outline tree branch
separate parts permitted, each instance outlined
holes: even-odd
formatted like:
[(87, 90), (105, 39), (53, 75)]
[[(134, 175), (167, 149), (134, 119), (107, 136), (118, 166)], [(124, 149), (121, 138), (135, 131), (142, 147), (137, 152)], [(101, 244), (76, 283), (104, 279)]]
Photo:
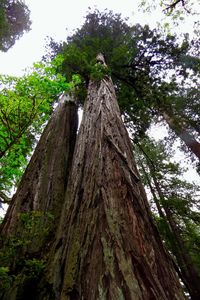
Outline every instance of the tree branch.
[(181, 2), (183, 7), (185, 6), (185, 4), (184, 0), (176, 0), (176, 1), (168, 5), (164, 10), (169, 10), (173, 11), (177, 5), (177, 4)]
[(5, 204), (9, 204), (11, 200), (11, 198), (9, 198), (6, 194), (1, 191), (0, 192), (0, 203)]

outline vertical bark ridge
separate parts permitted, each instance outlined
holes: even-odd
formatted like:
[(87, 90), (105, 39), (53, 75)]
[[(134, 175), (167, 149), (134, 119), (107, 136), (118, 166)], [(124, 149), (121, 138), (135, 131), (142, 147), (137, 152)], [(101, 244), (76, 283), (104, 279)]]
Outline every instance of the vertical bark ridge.
[(72, 155), (76, 137), (77, 127), (77, 110), (75, 104), (71, 102), (61, 101), (48, 124), (37, 146), (17, 191), (8, 210), (3, 226), (1, 228), (2, 233), (8, 234), (14, 230), (15, 230), (17, 216), (21, 210), (22, 212), (34, 210), (50, 211), (59, 215), (59, 209), (56, 208), (60, 205), (59, 201), (63, 202), (63, 197), (66, 186), (69, 169), (68, 167), (71, 163)]
[[(59, 219), (64, 199), (64, 196), (75, 143), (77, 131), (77, 108), (74, 102), (66, 100), (65, 94), (60, 101), (42, 135), (23, 177), (15, 195), (14, 195), (0, 230), (3, 242), (10, 236), (20, 235), (23, 231), (22, 225), (19, 217), (21, 213), (40, 212), (42, 217), (44, 216), (42, 223), (40, 225), (53, 235)], [(44, 247), (44, 241), (35, 239), (33, 238), (32, 246), (29, 245), (29, 250), (33, 247), (32, 251), (39, 251), (40, 248)], [(48, 220), (48, 214), (51, 213), (53, 220)], [(49, 239), (53, 239), (52, 235)]]
[[(121, 119), (118, 105), (116, 99), (113, 85), (110, 78), (106, 77), (99, 82), (90, 82), (87, 99), (84, 109), (83, 118), (76, 144), (71, 172), (68, 183), (57, 240), (57, 244), (52, 255), (54, 258), (49, 275), (48, 280), (54, 287), (55, 299), (65, 300), (72, 299), (102, 300), (137, 299), (184, 299), (181, 288), (171, 262), (163, 247), (160, 239), (151, 219), (146, 197), (140, 181), (127, 131)], [(58, 279), (62, 269), (62, 275)]]

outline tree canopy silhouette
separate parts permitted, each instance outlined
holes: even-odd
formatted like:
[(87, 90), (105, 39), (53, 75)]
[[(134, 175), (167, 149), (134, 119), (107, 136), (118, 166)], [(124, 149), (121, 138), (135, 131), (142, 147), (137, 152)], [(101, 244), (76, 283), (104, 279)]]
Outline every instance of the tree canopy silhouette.
[(0, 3), (0, 50), (5, 52), (7, 51), (15, 44), (16, 40), (20, 38), (24, 33), (25, 32), (30, 30), (31, 23), (30, 18), (30, 12), (26, 4), (21, 0), (1, 0)]

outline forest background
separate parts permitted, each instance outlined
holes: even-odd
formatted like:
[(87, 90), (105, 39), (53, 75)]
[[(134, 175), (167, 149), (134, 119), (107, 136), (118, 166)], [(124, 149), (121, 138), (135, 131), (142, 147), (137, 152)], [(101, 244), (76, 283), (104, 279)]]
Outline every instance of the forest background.
[[(200, 151), (199, 144), (199, 94), (198, 90), (199, 76), (198, 23), (195, 18), (197, 17), (197, 2), (184, 4), (180, 1), (180, 6), (167, 10), (154, 3), (143, 3), (145, 12), (137, 9), (130, 14), (132, 2), (123, 3), (123, 7), (115, 7), (106, 5), (108, 9), (113, 9), (113, 13), (107, 11), (101, 12), (89, 9), (85, 24), (81, 8), (74, 7), (74, 15), (69, 8), (64, 9), (64, 3), (56, 4), (59, 9), (57, 22), (55, 9), (50, 13), (50, 5), (45, 4), (43, 9), (40, 4), (38, 19), (43, 22), (37, 25), (39, 31), (34, 31), (34, 17), (32, 23), (33, 31), (24, 36), (10, 49), (1, 49), (7, 53), (1, 53), (2, 65), (8, 59), (7, 67), (16, 63), (15, 69), (1, 71), (11, 76), (1, 76), (2, 85), (1, 104), (1, 203), (9, 203), (11, 194), (18, 184), (43, 128), (57, 102), (58, 98), (64, 91), (75, 90), (80, 103), (84, 100), (88, 74), (94, 78), (99, 78), (104, 74), (112, 74), (123, 119), (130, 133), (140, 172), (148, 192), (153, 216), (167, 247), (173, 254), (180, 268), (181, 278), (189, 290), (193, 290), (188, 283), (187, 275), (181, 265), (185, 259), (184, 255), (188, 252), (195, 269), (199, 272), (200, 264), (198, 253), (199, 247), (199, 194), (198, 179)], [(92, 31), (95, 23), (98, 33), (104, 32), (104, 28), (112, 29), (118, 25), (114, 38), (120, 39), (126, 37), (124, 49), (116, 46), (109, 54), (110, 49), (106, 42), (111, 42), (109, 34), (104, 40), (102, 48), (108, 60), (108, 70), (96, 68), (92, 60), (98, 47), (98, 41), (94, 42), (93, 48), (88, 46), (88, 32), (90, 32), (89, 45), (96, 36)], [(65, 40), (67, 35), (63, 31), (65, 22), (71, 18), (66, 18), (66, 12), (74, 16), (80, 14), (77, 26), (73, 23), (72, 28), (79, 27), (78, 31), (69, 31), (67, 42), (60, 44), (59, 39)], [(43, 61), (35, 64), (33, 68), (24, 72), (20, 70), (19, 61), (17, 57), (17, 50), (22, 58), (22, 66), (25, 67), (43, 56)], [(42, 50), (36, 42), (40, 35), (40, 46), (46, 34), (54, 38), (46, 40), (46, 49)], [(62, 28), (62, 32), (52, 34), (51, 27), (54, 31), (58, 22)], [(123, 12), (124, 17), (129, 15), (130, 19), (124, 21), (116, 12)], [(187, 166), (186, 162), (190, 163), (189, 180), (186, 181)], [(50, 16), (51, 25), (43, 18), (45, 10), (45, 15)], [(135, 99), (133, 103), (126, 100)], [(26, 43), (31, 47), (26, 49)], [(80, 18), (84, 26), (80, 25)], [(67, 28), (71, 27), (67, 21)], [(87, 6), (92, 4), (84, 2)], [(65, 34), (65, 38), (59, 35)], [(144, 26), (148, 23), (150, 27)]]

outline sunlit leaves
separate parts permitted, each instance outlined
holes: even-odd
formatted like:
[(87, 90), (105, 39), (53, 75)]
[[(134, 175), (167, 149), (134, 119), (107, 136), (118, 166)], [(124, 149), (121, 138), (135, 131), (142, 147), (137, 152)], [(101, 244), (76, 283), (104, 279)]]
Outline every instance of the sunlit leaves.
[(27, 163), (27, 159), (31, 152), (38, 136), (41, 132), (53, 109), (53, 104), (57, 101), (60, 93), (72, 91), (80, 81), (79, 76), (73, 75), (71, 82), (67, 82), (64, 76), (59, 73), (58, 70), (63, 61), (62, 55), (58, 55), (52, 62), (40, 63), (42, 62), (37, 63), (22, 77), (5, 76), (1, 75), (0, 78), (1, 87), (0, 102), (0, 153), (1, 175), (0, 184), (3, 190), (9, 189), (13, 184), (14, 182), (17, 183)]

